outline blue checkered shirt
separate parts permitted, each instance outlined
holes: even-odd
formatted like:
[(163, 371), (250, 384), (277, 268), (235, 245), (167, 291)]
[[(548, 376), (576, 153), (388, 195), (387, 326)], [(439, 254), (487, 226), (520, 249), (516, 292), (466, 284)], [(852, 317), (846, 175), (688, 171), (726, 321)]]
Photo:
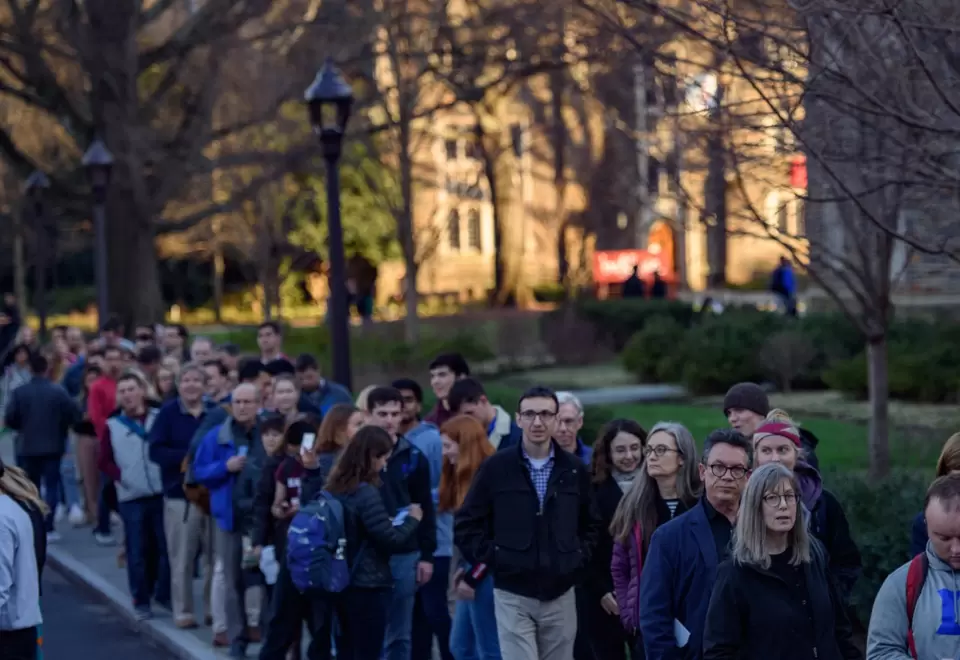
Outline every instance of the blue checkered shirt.
[(542, 510), (548, 485), (549, 479), (551, 475), (555, 460), (554, 448), (551, 443), (551, 447), (547, 462), (540, 468), (536, 468), (531, 461), (525, 449), (522, 449), (522, 455), (526, 466), (528, 470), (539, 500), (541, 510)]

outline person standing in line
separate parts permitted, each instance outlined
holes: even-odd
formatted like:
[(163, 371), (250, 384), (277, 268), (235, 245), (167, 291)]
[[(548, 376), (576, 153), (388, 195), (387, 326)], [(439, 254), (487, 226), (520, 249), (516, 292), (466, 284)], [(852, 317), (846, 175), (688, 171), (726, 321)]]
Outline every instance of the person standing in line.
[(743, 436), (732, 428), (713, 431), (705, 441), (699, 473), (706, 489), (699, 503), (687, 512), (658, 528), (651, 539), (640, 583), (640, 629), (646, 660), (701, 660), (704, 627), (709, 599), (714, 585), (719, 564), (729, 557), (732, 534), (739, 510), (742, 491), (749, 475), (752, 457), (752, 444)]
[(927, 489), (923, 510), (929, 534), (929, 540), (924, 551), (892, 572), (883, 583), (874, 602), (867, 637), (867, 660), (930, 660), (953, 659), (960, 657), (960, 623), (957, 619), (958, 580), (960, 576), (960, 474), (949, 474), (938, 478)]
[(210, 611), (210, 597), (213, 568), (212, 533), (208, 512), (187, 500), (183, 485), (183, 467), (190, 441), (207, 413), (204, 402), (205, 376), (203, 369), (195, 363), (186, 363), (181, 370), (178, 385), (178, 398), (164, 404), (157, 414), (149, 436), (149, 458), (161, 468), (164, 493), (164, 525), (171, 572), (171, 590), (174, 624), (181, 629), (195, 628), (197, 624), (194, 607), (193, 579), (197, 554), (202, 548), (204, 556), (204, 611), (208, 622), (212, 622)]
[[(416, 591), (412, 628), (412, 660), (431, 660), (435, 639), (442, 660), (452, 660), (449, 647), (450, 632), (452, 623), (448, 603), (448, 592), (451, 558), (453, 550), (452, 528), (453, 522), (451, 513), (436, 515), (437, 545), (434, 554), (434, 570), (431, 579)], [(439, 430), (432, 424), (420, 420), (424, 393), (417, 382), (408, 378), (396, 379), (391, 385), (401, 393), (403, 404), (399, 433), (423, 453), (429, 463), (434, 507), (437, 508), (443, 457), (443, 445)]]
[(213, 406), (229, 403), (229, 397), (231, 388), (230, 383), (229, 371), (222, 361), (216, 359), (203, 362), (203, 368), (206, 375), (206, 401), (208, 405)]
[(75, 398), (82, 419), (74, 426), (73, 430), (76, 441), (76, 459), (82, 483), (85, 507), (85, 519), (89, 522), (96, 522), (101, 479), (97, 464), (98, 441), (93, 425), (90, 421), (87, 409), (87, 401), (90, 385), (103, 374), (100, 367), (91, 363), (84, 368), (81, 384), (81, 391)]
[[(43, 621), (40, 606), (40, 578), (34, 543), (34, 532), (30, 517), (10, 495), (0, 489), (0, 656), (6, 660), (36, 660), (38, 644), (38, 628)], [(0, 462), (0, 479), (3, 478), (4, 467)]]
[(137, 620), (152, 619), (152, 600), (166, 609), (171, 609), (170, 582), (170, 570), (164, 526), (163, 478), (160, 466), (149, 459), (149, 434), (157, 415), (158, 409), (147, 404), (146, 393), (147, 385), (139, 374), (128, 372), (117, 381), (119, 412), (108, 419), (100, 445), (99, 468), (116, 483), (118, 506), (124, 526), (127, 571), (130, 590)]
[(437, 400), (434, 409), (427, 414), (424, 419), (438, 427), (455, 415), (450, 409), (448, 401), (450, 390), (456, 381), (470, 376), (470, 369), (465, 359), (458, 353), (449, 353), (436, 356), (429, 366), (430, 383)]
[(578, 590), (578, 635), (574, 658), (604, 660), (626, 660), (628, 637), (620, 622), (620, 611), (611, 572), (614, 541), (610, 531), (610, 526), (620, 502), (643, 470), (644, 454), (647, 433), (637, 422), (627, 419), (616, 419), (606, 424), (601, 430), (593, 448), (593, 457), (589, 468), (600, 524), (597, 545), (594, 551), (586, 578)]
[(794, 474), (782, 464), (767, 464), (754, 471), (745, 488), (736, 527), (731, 557), (720, 565), (708, 607), (703, 640), (703, 660), (863, 660), (863, 655), (852, 643), (852, 628), (827, 562), (826, 550), (808, 531), (805, 524), (799, 484)]
[(557, 427), (554, 438), (564, 450), (572, 453), (586, 465), (590, 465), (593, 452), (593, 448), (589, 446), (579, 437), (579, 433), (583, 426), (584, 420), (584, 409), (579, 399), (571, 392), (562, 391), (556, 393), (560, 406), (557, 418)]
[(464, 414), (471, 416), (481, 423), (485, 429), (490, 443), (494, 449), (519, 445), (522, 438), (522, 430), (509, 413), (501, 407), (490, 402), (482, 385), (478, 380), (469, 377), (458, 380), (452, 385), (447, 400), (450, 411), (457, 415)]
[(423, 509), (423, 518), (413, 539), (408, 542), (404, 552), (395, 554), (389, 560), (395, 583), (388, 615), (384, 654), (385, 660), (411, 660), (412, 624), (416, 589), (432, 580), (434, 555), (437, 544), (435, 512), (432, 493), (430, 465), (423, 453), (399, 432), (403, 409), (403, 396), (393, 387), (379, 387), (370, 392), (367, 400), (370, 424), (384, 429), (390, 436), (394, 445), (382, 477), (381, 493), (388, 512), (392, 517), (403, 516), (410, 506), (416, 504)]
[(304, 353), (297, 358), (295, 368), (301, 391), (301, 397), (307, 399), (309, 403), (320, 411), (321, 416), (325, 416), (332, 406), (342, 403), (353, 404), (353, 397), (346, 388), (339, 384), (322, 377), (317, 359), (312, 355)]
[(17, 431), (16, 446), (17, 461), (38, 488), (43, 484), (46, 489), (46, 501), (50, 511), (47, 517), (46, 526), (49, 541), (57, 541), (60, 537), (54, 529), (54, 512), (57, 508), (61, 486), (61, 461), (65, 451), (71, 427), (81, 420), (79, 410), (63, 388), (53, 383), (46, 377), (48, 366), (46, 358), (39, 354), (34, 354), (31, 358), (32, 379), (14, 392), (6, 409), (5, 422), (8, 427)]
[(599, 522), (592, 495), (589, 472), (579, 460), (552, 440), (559, 406), (555, 393), (547, 388), (537, 387), (527, 390), (518, 401), (517, 420), (524, 432), (520, 446), (499, 451), (482, 464), (455, 519), (455, 542), (467, 562), (491, 566), (499, 642), (503, 660), (571, 660), (577, 629), (577, 616), (574, 586), (580, 582), (588, 566), (597, 540)]
[(696, 505), (702, 494), (702, 483), (699, 475), (696, 443), (688, 430), (676, 422), (658, 422), (651, 430), (644, 448), (644, 465), (619, 503), (609, 527), (614, 543), (610, 569), (621, 623), (628, 634), (636, 637), (632, 649), (632, 660), (644, 660), (643, 642), (639, 635), (640, 607), (640, 580), (653, 533), (660, 527)]
[(242, 565), (242, 523), (246, 512), (240, 509), (235, 500), (239, 499), (238, 482), (249, 461), (262, 466), (266, 455), (257, 428), (257, 414), (261, 395), (253, 384), (242, 384), (233, 391), (231, 405), (231, 416), (219, 426), (210, 430), (197, 448), (193, 463), (193, 476), (198, 483), (207, 487), (210, 492), (211, 515), (216, 524), (215, 537), (215, 556), (225, 580), (225, 608), (230, 657), (245, 657), (249, 641), (244, 606), (245, 583)]
[(265, 366), (276, 360), (290, 361), (282, 350), (282, 344), (283, 340), (282, 329), (279, 323), (275, 321), (265, 321), (258, 326), (257, 335), (257, 343), (260, 350), (260, 360)]

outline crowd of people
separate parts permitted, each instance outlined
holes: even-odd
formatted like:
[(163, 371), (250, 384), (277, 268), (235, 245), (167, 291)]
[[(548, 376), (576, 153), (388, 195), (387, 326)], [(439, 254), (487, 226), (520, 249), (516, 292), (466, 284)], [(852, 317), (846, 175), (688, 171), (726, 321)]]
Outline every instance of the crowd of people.
[[(299, 658), (307, 634), (309, 659), (446, 660), (852, 660), (865, 657), (854, 641), (848, 602), (862, 565), (841, 504), (822, 484), (816, 454), (818, 439), (770, 403), (761, 386), (742, 382), (726, 393), (721, 414), (728, 422), (699, 443), (681, 423), (659, 420), (647, 429), (636, 419), (614, 419), (588, 444), (581, 435), (586, 410), (574, 394), (534, 386), (513, 402), (493, 402), (462, 356), (444, 353), (425, 366), (436, 403), (426, 411), (424, 391), (415, 376), (371, 386), (357, 396), (324, 377), (314, 355), (285, 356), (281, 326), (264, 322), (257, 331), (258, 355), (242, 355), (236, 347), (193, 337), (181, 326), (136, 328), (131, 342), (112, 320), (92, 342), (76, 329), (55, 329), (51, 347), (39, 347), (28, 330), (18, 336), (3, 374), (3, 420), (15, 436), (17, 466), (0, 466), (0, 658), (35, 659), (41, 615), (39, 589), (46, 544), (59, 542), (58, 525), (90, 525), (97, 544), (112, 545), (123, 535), (119, 559), (126, 568), (133, 609), (141, 620), (167, 609), (179, 629), (211, 626), (211, 643), (240, 658), (258, 641), (261, 660)], [(949, 439), (913, 532), (916, 557), (889, 576), (876, 600), (865, 652), (868, 660), (955, 659), (960, 653), (956, 579), (960, 566), (960, 434)], [(194, 583), (203, 579), (203, 603), (194, 603)]]

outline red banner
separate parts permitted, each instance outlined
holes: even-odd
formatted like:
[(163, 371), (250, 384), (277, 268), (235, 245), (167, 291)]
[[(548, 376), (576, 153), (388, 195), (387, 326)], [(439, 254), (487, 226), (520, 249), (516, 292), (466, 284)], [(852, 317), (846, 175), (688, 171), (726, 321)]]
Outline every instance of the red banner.
[(595, 284), (620, 284), (631, 275), (634, 266), (639, 266), (639, 277), (646, 279), (650, 279), (655, 271), (660, 270), (661, 276), (668, 281), (672, 281), (672, 273), (665, 272), (660, 258), (645, 250), (618, 250), (614, 251), (595, 251), (593, 258), (593, 279)]
[(807, 176), (806, 157), (802, 154), (797, 154), (792, 160), (790, 166), (790, 184), (792, 188), (806, 190), (808, 183)]

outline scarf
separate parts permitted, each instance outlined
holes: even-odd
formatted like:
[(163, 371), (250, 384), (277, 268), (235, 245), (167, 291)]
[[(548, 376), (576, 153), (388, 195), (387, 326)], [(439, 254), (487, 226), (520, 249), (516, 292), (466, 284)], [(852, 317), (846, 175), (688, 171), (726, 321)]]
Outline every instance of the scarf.
[(612, 473), (614, 478), (622, 493), (626, 493), (631, 487), (640, 471), (643, 467), (643, 463), (631, 472), (622, 472), (613, 467)]

